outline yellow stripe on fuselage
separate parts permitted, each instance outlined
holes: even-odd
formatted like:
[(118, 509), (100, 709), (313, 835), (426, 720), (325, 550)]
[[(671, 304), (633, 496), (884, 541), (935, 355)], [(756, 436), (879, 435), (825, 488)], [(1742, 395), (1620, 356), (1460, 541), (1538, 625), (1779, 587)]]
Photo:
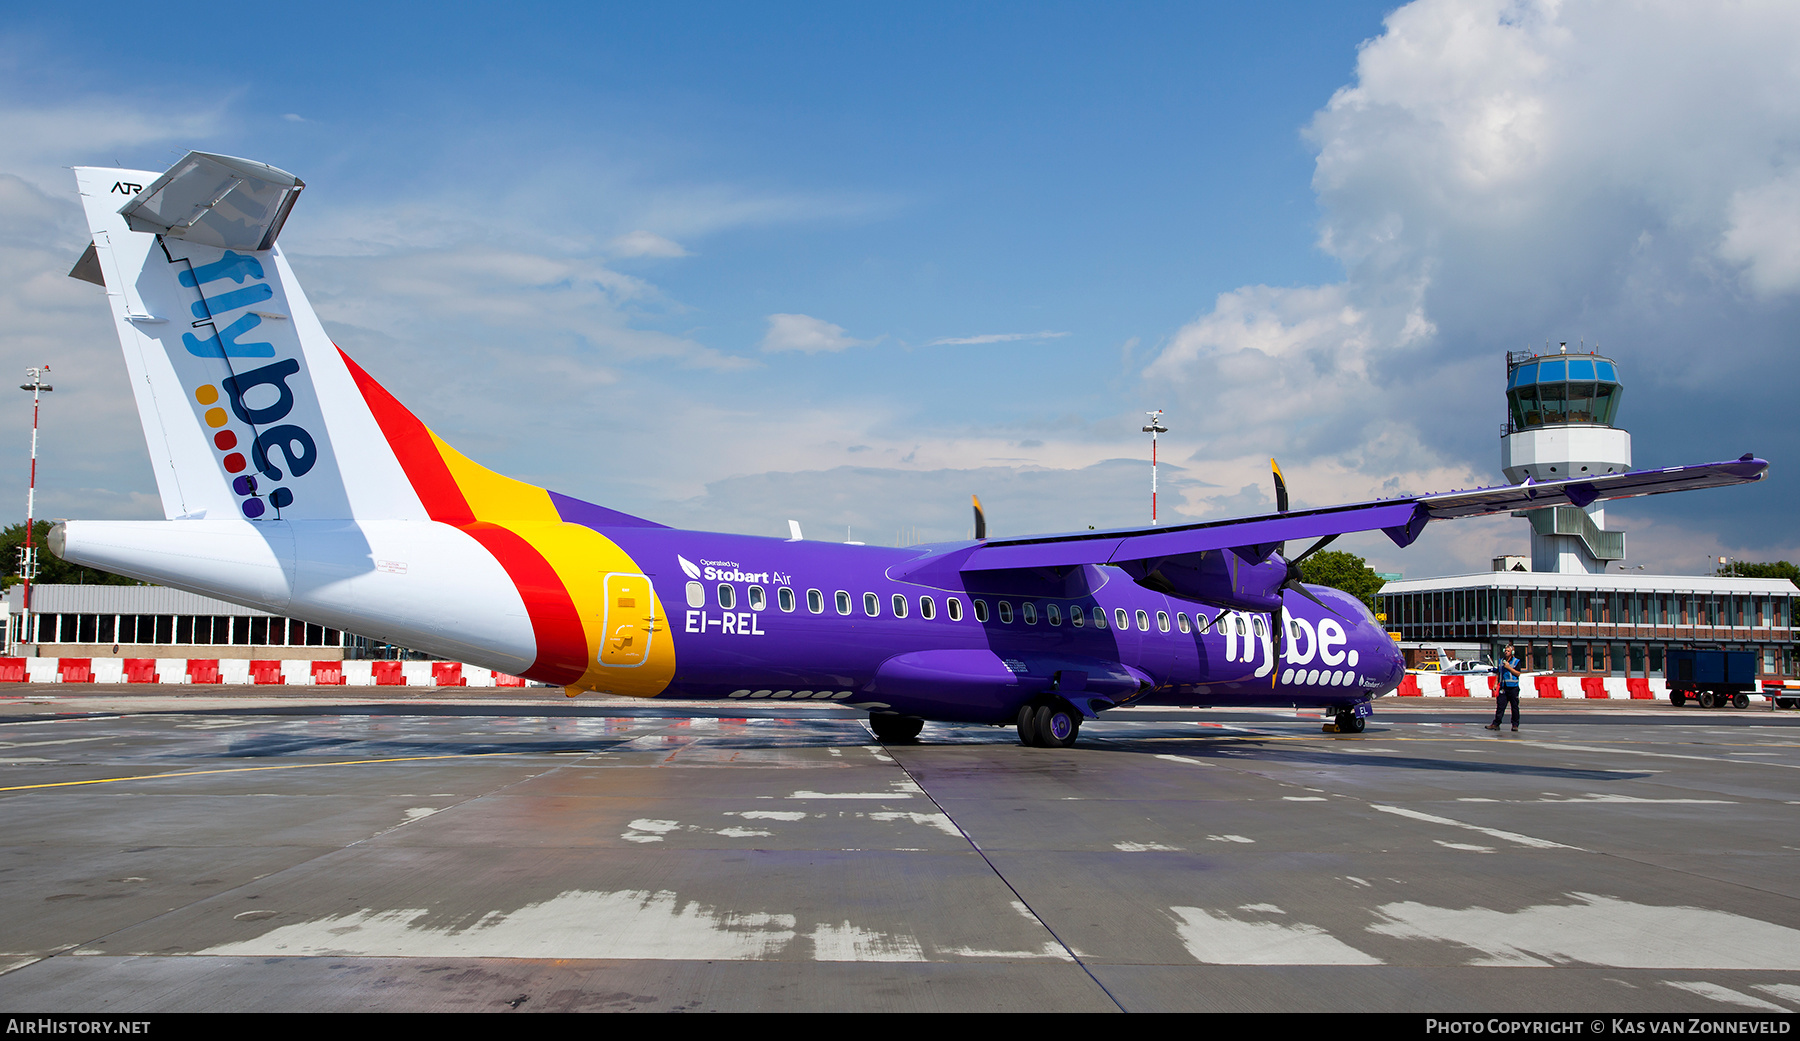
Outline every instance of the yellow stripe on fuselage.
[(647, 617), (654, 616), (647, 655), (641, 664), (627, 667), (604, 666), (599, 661), (606, 615), (605, 576), (610, 573), (641, 575), (645, 570), (619, 546), (589, 527), (563, 522), (547, 490), (495, 472), (470, 460), (432, 433), (433, 441), (476, 519), (511, 529), (544, 556), (561, 580), (580, 618), (587, 645), (587, 672), (572, 686), (624, 695), (653, 696), (665, 690), (675, 671), (675, 657), (667, 619), (660, 596), (653, 593)]

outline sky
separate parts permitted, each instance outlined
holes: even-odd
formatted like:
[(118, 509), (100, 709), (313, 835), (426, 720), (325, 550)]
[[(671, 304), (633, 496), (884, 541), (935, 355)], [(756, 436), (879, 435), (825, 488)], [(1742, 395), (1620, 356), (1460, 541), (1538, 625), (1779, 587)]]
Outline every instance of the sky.
[[(161, 171), (191, 148), (242, 156), (289, 169), (308, 183), (280, 241), (336, 342), (450, 443), (495, 470), (675, 526), (785, 537), (790, 517), (812, 538), (907, 544), (969, 537), (969, 495), (981, 495), (993, 536), (1149, 522), (1148, 409), (1166, 410), (1158, 476), (1163, 524), (1272, 510), (1271, 455), (1301, 507), (1498, 483), (1505, 352), (1567, 341), (1619, 359), (1636, 465), (1661, 466), (1758, 454), (1774, 463), (1762, 485), (1615, 503), (1607, 525), (1628, 531), (1629, 566), (1695, 574), (1717, 556), (1800, 559), (1793, 348), (1800, 329), (1800, 7), (1790, 4), (1420, 1), (1410, 4), (1006, 4), (308, 5), (304, 11), (98, 4), (10, 12), (0, 35), (0, 346), (14, 371), (48, 362), (38, 516), (156, 518), (161, 510), (102, 292), (65, 274), (87, 243), (69, 166), (112, 164)], [(1379, 569), (1417, 577), (1485, 570), (1492, 555), (1529, 552), (1526, 523), (1507, 517), (1438, 524), (1404, 552), (1378, 534), (1339, 541)], [(20, 393), (0, 426), (0, 499), (24, 516), (30, 409)]]

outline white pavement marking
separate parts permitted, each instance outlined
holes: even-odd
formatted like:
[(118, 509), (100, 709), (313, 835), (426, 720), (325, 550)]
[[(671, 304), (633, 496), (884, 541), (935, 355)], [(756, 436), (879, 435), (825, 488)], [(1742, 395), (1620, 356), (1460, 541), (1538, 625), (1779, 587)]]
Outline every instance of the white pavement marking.
[[(1379, 965), (1384, 961), (1350, 946), (1316, 926), (1304, 923), (1241, 920), (1223, 912), (1194, 907), (1171, 907), (1171, 911), (1178, 921), (1176, 930), (1191, 957), (1205, 964), (1274, 965)], [(1272, 912), (1259, 907), (1259, 913), (1283, 913), (1276, 907)]]
[(1793, 769), (1800, 769), (1800, 764), (1764, 762), (1745, 762), (1720, 756), (1705, 756), (1594, 746), (1574, 745), (1534, 741), (1530, 743), (1535, 747), (1567, 751), (1578, 751), (1647, 757), (1733, 764), (1740, 765), (1757, 765)]
[(478, 917), (437, 913), (427, 908), (368, 909), (280, 927), (254, 938), (214, 946), (196, 953), (221, 956), (440, 957), (751, 960), (778, 955), (796, 936), (793, 915), (760, 913), (742, 914), (682, 899), (670, 891), (599, 892), (575, 890), (509, 912), (491, 911)]
[(106, 736), (38, 741), (0, 742), (0, 749), (13, 749), (71, 744), (107, 740)]
[(1785, 1007), (1714, 983), (1699, 981), (1666, 981), (1660, 981), (1666, 986), (1686, 991), (1716, 1001), (1764, 1011), (1785, 1012), (1790, 1011)]
[(1495, 852), (1494, 848), (1472, 844), (1458, 843), (1438, 839), (1432, 841), (1441, 846), (1454, 850), (1485, 853), (1491, 853)]
[(1754, 984), (1754, 988), (1789, 1002), (1800, 1007), (1800, 985), (1775, 983), (1776, 984)]
[(1379, 804), (1369, 804), (1375, 810), (1426, 822), (1465, 829), (1532, 848), (1580, 849), (1580, 847), (1571, 846), (1514, 832), (1480, 826), (1401, 807)]
[(867, 819), (885, 822), (904, 821), (932, 827), (947, 835), (962, 839), (962, 833), (950, 818), (942, 813), (926, 813), (906, 811), (874, 811), (866, 814)]
[(1527, 906), (1511, 913), (1482, 907), (1442, 908), (1415, 902), (1395, 902), (1374, 909), (1388, 921), (1369, 926), (1370, 932), (1402, 939), (1447, 941), (1481, 953), (1466, 964), (1496, 966), (1552, 966), (1574, 962), (1622, 968), (1800, 970), (1800, 930), (1708, 908), (1646, 905), (1607, 896), (1576, 892), (1567, 894), (1570, 903)]
[(919, 941), (910, 936), (898, 936), (858, 927), (846, 920), (837, 924), (820, 924), (808, 935), (813, 944), (815, 962), (922, 962), (927, 960)]

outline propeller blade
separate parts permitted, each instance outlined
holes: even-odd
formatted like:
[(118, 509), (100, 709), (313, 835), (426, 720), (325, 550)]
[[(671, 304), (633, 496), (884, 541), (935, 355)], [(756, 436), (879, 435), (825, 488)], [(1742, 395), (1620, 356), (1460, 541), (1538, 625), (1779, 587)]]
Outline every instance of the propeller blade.
[(985, 514), (977, 496), (971, 495), (974, 514), (974, 531), (976, 540), (984, 540), (987, 538)]
[(1296, 566), (1305, 559), (1326, 546), (1339, 537), (1338, 534), (1331, 534), (1322, 538), (1298, 556), (1291, 560), (1290, 564)]
[(1281, 513), (1289, 512), (1289, 496), (1287, 487), (1276, 460), (1271, 458), (1271, 466), (1275, 488), (1277, 511)]
[(1281, 663), (1285, 650), (1286, 625), (1285, 610), (1280, 608), (1270, 612), (1270, 619), (1273, 630), (1273, 640), (1271, 674), (1271, 688), (1276, 687), (1281, 671)]
[(1283, 589), (1290, 589), (1340, 617), (1349, 621), (1349, 617), (1334, 607), (1322, 600), (1296, 580), (1291, 580), (1283, 585)]

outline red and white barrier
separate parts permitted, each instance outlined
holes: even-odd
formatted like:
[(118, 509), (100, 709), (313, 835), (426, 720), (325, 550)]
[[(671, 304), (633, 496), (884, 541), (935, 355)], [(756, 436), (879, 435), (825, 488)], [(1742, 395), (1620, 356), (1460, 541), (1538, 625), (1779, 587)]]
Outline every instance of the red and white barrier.
[(35, 657), (0, 657), (0, 683), (74, 683), (190, 685), (285, 685), (525, 687), (525, 679), (458, 662), (426, 661), (319, 661), (303, 659), (67, 658)]
[[(1666, 698), (1669, 689), (1663, 678), (1586, 676), (1527, 673), (1520, 680), (1521, 697), (1581, 699), (1655, 700)], [(1490, 675), (1466, 675), (1423, 672), (1408, 672), (1396, 693), (1401, 696), (1494, 697), (1498, 686), (1497, 677)]]

